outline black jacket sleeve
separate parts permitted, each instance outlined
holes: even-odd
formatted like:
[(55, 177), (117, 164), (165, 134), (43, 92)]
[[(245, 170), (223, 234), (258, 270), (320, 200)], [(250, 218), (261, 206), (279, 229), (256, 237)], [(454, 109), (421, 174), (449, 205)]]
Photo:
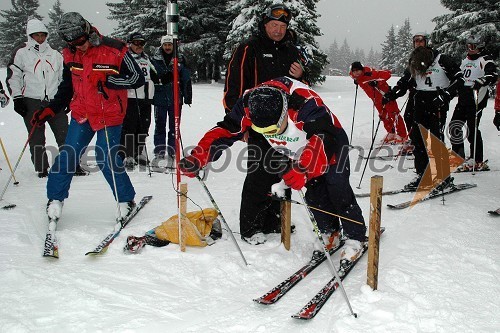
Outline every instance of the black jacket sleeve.
[(460, 68), (458, 64), (452, 60), (452, 58), (442, 53), (439, 59), (439, 64), (442, 66), (446, 73), (446, 75), (450, 81), (450, 84), (446, 90), (450, 93), (451, 97), (452, 96), (456, 95), (458, 90), (464, 85), (463, 73)]
[(69, 67), (64, 63), (62, 80), (59, 85), (56, 93), (53, 100), (49, 103), (48, 107), (50, 107), (55, 113), (59, 113), (65, 110), (69, 105), (73, 96), (72, 75)]
[[(231, 58), (227, 69), (225, 82), (223, 102), (226, 113), (229, 113), (236, 103), (236, 102), (243, 94), (245, 90), (257, 85), (256, 79), (252, 73), (255, 73), (254, 61), (255, 55), (253, 48), (248, 44), (240, 44), (234, 52)], [(254, 77), (254, 80), (250, 80), (251, 77)]]

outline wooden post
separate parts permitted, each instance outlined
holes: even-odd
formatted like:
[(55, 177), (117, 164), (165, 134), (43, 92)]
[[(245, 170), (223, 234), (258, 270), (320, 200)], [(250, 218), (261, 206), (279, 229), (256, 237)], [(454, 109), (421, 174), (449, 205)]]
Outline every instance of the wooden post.
[(382, 200), (383, 178), (382, 176), (373, 176), (371, 179), (370, 204), (370, 214), (369, 237), (368, 258), (367, 279), (367, 283), (373, 290), (377, 290), (378, 284), (378, 274), (379, 252), (380, 233), (381, 215)]
[(286, 250), (290, 250), (291, 242), (291, 202), (289, 201), (283, 201), (282, 200), (280, 209), (281, 211), (281, 242), (283, 243)]
[(185, 223), (187, 211), (187, 184), (185, 183), (180, 183), (180, 193), (179, 220), (179, 242), (180, 250), (185, 253), (186, 249), (185, 243), (186, 237), (185, 232), (183, 226)]

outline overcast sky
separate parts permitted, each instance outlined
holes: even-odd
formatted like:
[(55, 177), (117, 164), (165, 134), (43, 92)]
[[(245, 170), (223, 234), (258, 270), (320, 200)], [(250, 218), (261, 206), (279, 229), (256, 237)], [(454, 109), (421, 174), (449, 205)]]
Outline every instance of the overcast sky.
[[(367, 51), (372, 47), (376, 50), (381, 50), (380, 44), (384, 42), (388, 31), (392, 24), (397, 27), (403, 24), (405, 19), (409, 18), (413, 32), (431, 32), (435, 25), (431, 19), (449, 11), (441, 5), (439, 0), (322, 0), (317, 4), (318, 11), (321, 15), (317, 22), (319, 27), (324, 35), (318, 38), (321, 48), (326, 49), (336, 39), (340, 46), (346, 37), (351, 48), (361, 48)], [(78, 11), (87, 19), (97, 26), (103, 35), (111, 33), (116, 24), (107, 20), (109, 12), (105, 2), (121, 2), (117, 0), (60, 0), (64, 11)], [(40, 0), (40, 14), (47, 20), (47, 13), (55, 1), (51, 0)], [(0, 0), (0, 9), (11, 9), (10, 1)]]

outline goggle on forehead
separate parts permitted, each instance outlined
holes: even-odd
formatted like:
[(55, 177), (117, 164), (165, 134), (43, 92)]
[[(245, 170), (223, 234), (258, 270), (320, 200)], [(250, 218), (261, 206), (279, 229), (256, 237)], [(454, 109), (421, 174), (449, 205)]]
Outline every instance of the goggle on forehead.
[(286, 23), (290, 22), (291, 16), (291, 14), (289, 10), (283, 7), (278, 7), (280, 8), (269, 9), (266, 15), (268, 17), (271, 19), (275, 20), (279, 20), (283, 18), (283, 19)]

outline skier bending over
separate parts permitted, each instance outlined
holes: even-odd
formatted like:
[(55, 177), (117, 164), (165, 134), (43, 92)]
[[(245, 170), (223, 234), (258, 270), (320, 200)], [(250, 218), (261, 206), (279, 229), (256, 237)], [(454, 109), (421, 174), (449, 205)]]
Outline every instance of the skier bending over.
[[(254, 88), (246, 90), (232, 109), (217, 126), (208, 131), (189, 155), (180, 161), (180, 170), (189, 177), (195, 177), (200, 169), (221, 156), (222, 151), (241, 139), (250, 128), (264, 137), (274, 149), (270, 151), (278, 165), (273, 171), (280, 174), (286, 185), (296, 190), (307, 188), (306, 198), (307, 204), (341, 216), (344, 234), (348, 239), (341, 254), (341, 263), (344, 267), (361, 255), (366, 229), (360, 207), (357, 203), (349, 181), (350, 170), (348, 154), (348, 138), (336, 117), (330, 111), (317, 93), (301, 82), (287, 77), (280, 77), (261, 84)], [(339, 239), (339, 218), (324, 213), (313, 211), (322, 233), (329, 237), (330, 246), (335, 246)], [(261, 186), (270, 190), (273, 184), (262, 181)], [(260, 233), (263, 242), (265, 238), (264, 234)]]

